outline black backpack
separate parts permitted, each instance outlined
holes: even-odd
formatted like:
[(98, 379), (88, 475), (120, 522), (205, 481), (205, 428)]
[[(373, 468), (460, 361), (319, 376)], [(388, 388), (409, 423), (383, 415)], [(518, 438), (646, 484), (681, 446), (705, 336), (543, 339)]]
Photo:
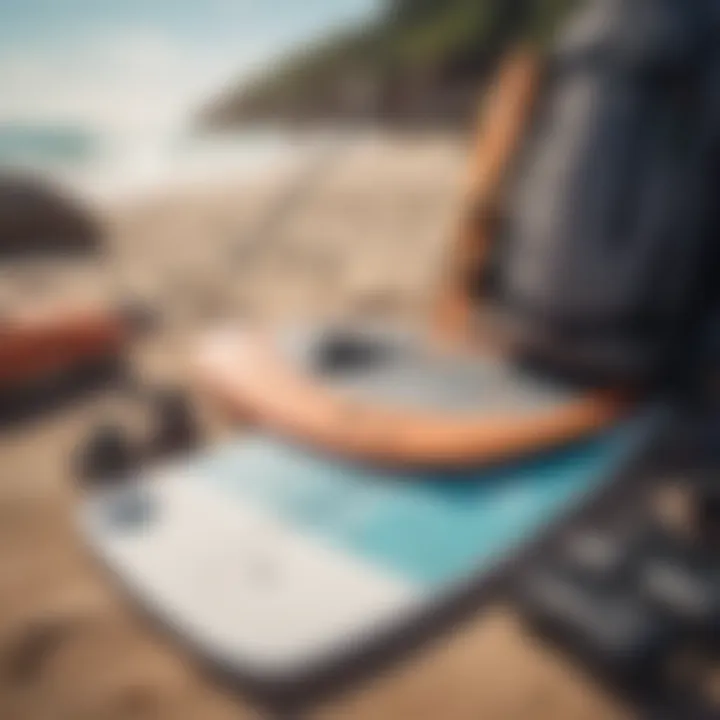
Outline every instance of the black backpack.
[(710, 2), (679, 0), (594, 0), (586, 4), (564, 34), (550, 60), (546, 87), (536, 111), (533, 127), (517, 161), (510, 184), (498, 279), (501, 307), (520, 355), (560, 371), (605, 381), (644, 382), (664, 377), (687, 359), (712, 298), (717, 266), (715, 257), (720, 131), (720, 50)]

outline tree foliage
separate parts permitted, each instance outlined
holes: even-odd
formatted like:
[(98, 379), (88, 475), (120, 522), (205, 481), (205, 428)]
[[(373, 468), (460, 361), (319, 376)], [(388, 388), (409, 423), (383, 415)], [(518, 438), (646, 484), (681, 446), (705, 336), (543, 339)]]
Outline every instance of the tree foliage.
[(246, 82), (210, 109), (208, 117), (220, 124), (262, 119), (285, 119), (296, 116), (322, 116), (341, 105), (341, 97), (349, 82), (361, 78), (384, 92), (412, 83), (418, 78), (433, 78), (435, 83), (447, 85), (470, 78), (480, 81), (500, 53), (511, 43), (521, 38), (540, 43), (547, 42), (559, 22), (577, 0), (386, 0), (384, 11), (375, 20), (290, 53), (250, 81)]

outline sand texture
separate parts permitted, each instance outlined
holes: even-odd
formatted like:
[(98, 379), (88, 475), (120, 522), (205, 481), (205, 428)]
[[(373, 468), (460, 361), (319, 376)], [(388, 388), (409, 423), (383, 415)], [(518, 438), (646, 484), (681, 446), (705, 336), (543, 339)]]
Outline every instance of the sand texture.
[[(132, 350), (137, 373), (155, 382), (185, 382), (187, 349), (196, 335), (218, 319), (256, 317), (271, 321), (308, 317), (385, 316), (414, 322), (426, 312), (461, 197), (466, 149), (453, 140), (426, 138), (376, 139), (343, 149), (308, 185), (283, 222), (270, 211), (287, 192), (291, 173), (265, 174), (253, 183), (181, 192), (115, 207), (104, 216), (112, 251), (106, 261), (29, 262), (0, 266), (0, 309), (10, 311), (29, 300), (109, 300), (131, 291), (161, 310), (163, 321), (157, 332)], [(75, 495), (71, 457), (79, 441), (99, 418), (127, 412), (140, 433), (146, 419), (117, 394), (106, 390), (0, 432), (0, 720), (220, 720), (267, 716), (203, 671), (184, 650), (136, 614), (83, 548), (71, 521)], [(473, 620), (381, 674), (302, 714), (320, 720), (619, 720), (627, 715), (569, 665), (530, 644), (510, 612), (499, 608)], [(209, 438), (228, 431), (221, 416), (198, 400)]]

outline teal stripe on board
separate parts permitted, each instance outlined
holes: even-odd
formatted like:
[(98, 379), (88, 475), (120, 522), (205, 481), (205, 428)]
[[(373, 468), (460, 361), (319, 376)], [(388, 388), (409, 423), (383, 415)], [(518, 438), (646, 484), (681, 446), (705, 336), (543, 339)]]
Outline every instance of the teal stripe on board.
[(305, 533), (423, 589), (431, 590), (479, 572), (543, 526), (553, 521), (582, 495), (598, 487), (629, 452), (638, 437), (637, 423), (548, 456), (511, 466), (489, 469), (416, 475), (375, 471), (312, 456), (288, 445), (263, 436), (243, 438), (207, 454), (192, 469), (201, 482), (209, 482), (235, 498), (249, 502), (278, 517)]

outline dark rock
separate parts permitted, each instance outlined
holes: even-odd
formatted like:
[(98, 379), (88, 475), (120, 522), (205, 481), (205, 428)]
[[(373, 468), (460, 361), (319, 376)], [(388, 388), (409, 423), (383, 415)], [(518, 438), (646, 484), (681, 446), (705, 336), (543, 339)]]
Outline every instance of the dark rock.
[(12, 258), (54, 255), (60, 256), (98, 253), (101, 249), (101, 230), (99, 224), (86, 209), (50, 183), (30, 175), (0, 173), (0, 260)]

